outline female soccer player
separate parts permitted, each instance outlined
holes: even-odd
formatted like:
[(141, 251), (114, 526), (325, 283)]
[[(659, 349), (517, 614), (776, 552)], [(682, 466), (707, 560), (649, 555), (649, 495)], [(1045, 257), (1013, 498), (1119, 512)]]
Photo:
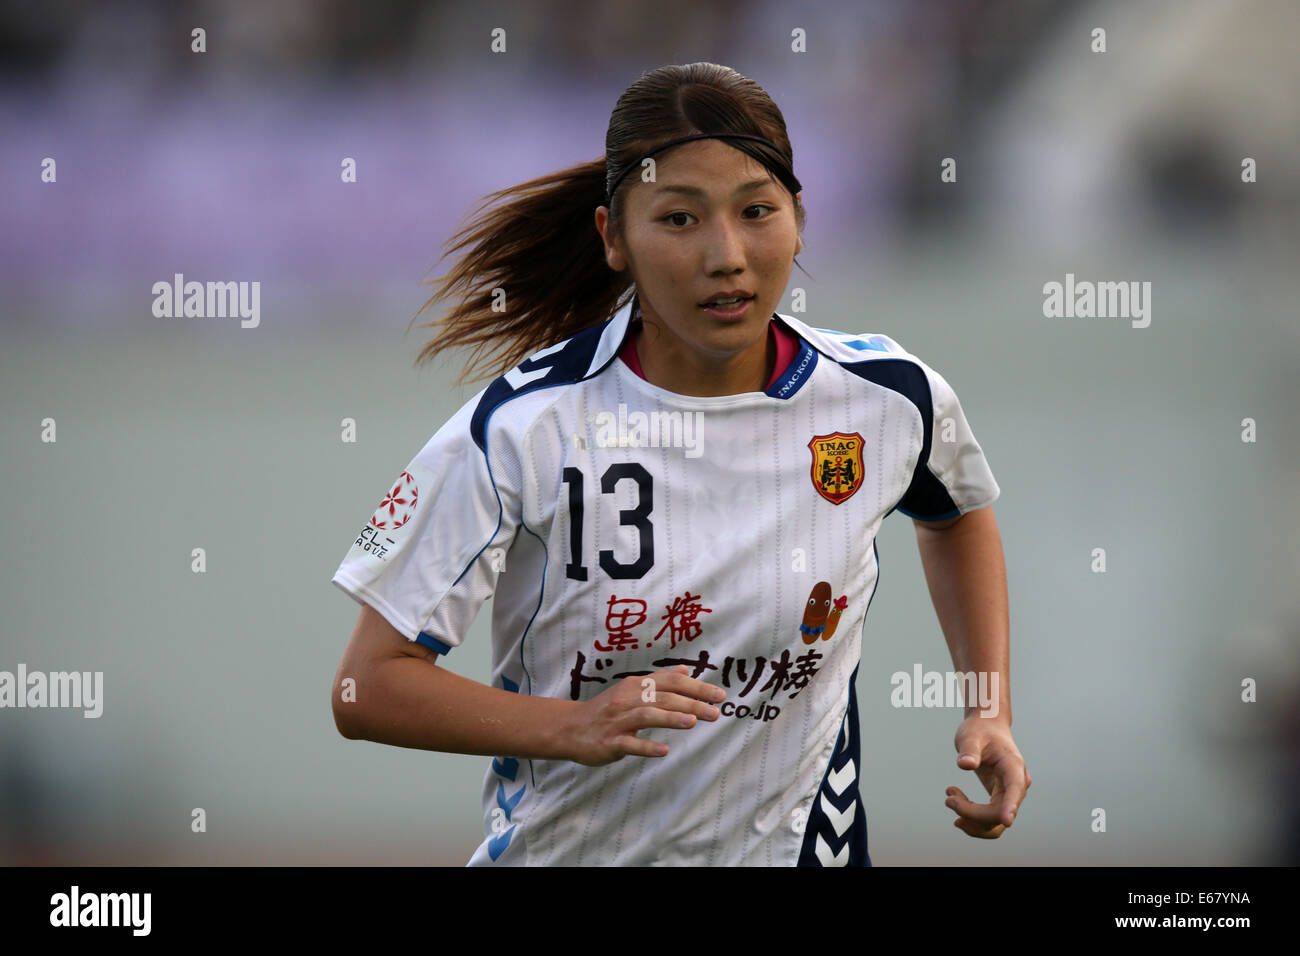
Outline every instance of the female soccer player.
[[(649, 71), (623, 93), (610, 117), (604, 158), (493, 195), (511, 200), (461, 232), (454, 250), (473, 245), (439, 290), (465, 293), (420, 357), (467, 344), (508, 368), (439, 429), (390, 487), (332, 579), (363, 606), (336, 678), (332, 709), (342, 735), (406, 747), (493, 756), (484, 781), (484, 838), (470, 865), (868, 865), (865, 811), (858, 792), (859, 730), (854, 689), (862, 626), (877, 581), (875, 531), (894, 509), (913, 518), (931, 593), (958, 672), (987, 672), (995, 699), (969, 703), (956, 734), (959, 768), (976, 771), (993, 801), (978, 805), (953, 786), (946, 802), (967, 835), (996, 838), (1011, 824), (1031, 780), (1010, 733), (1007, 594), (1001, 545), (991, 506), (999, 490), (949, 383), (889, 337), (827, 331), (775, 312), (801, 245), (805, 213), (782, 113), (759, 86), (727, 67), (701, 62)], [(443, 668), (487, 597), (493, 596), (491, 687)]]

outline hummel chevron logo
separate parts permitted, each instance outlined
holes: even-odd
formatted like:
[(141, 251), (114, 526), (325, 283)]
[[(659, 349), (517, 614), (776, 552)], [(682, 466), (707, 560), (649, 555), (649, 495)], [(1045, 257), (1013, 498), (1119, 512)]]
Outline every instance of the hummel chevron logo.
[(498, 783), (497, 800), (498, 806), (504, 810), (505, 819), (510, 821), (512, 812), (522, 797), (526, 787), (521, 787), (518, 792), (511, 797), (507, 798), (503, 783), (499, 781)]
[(841, 837), (851, 824), (855, 815), (856, 807), (856, 800), (842, 813), (831, 804), (823, 793), (820, 798), (820, 803), (837, 835)]
[(838, 854), (832, 854), (829, 847), (819, 833), (816, 838), (815, 851), (817, 858), (823, 866), (847, 866), (849, 854), (849, 847), (847, 841)]
[(828, 773), (827, 780), (834, 792), (838, 795), (842, 795), (845, 788), (855, 779), (855, 763), (850, 759), (845, 765), (837, 770), (832, 770)]
[(495, 862), (509, 845), (516, 826), (511, 826), (509, 829), (489, 839), (488, 844), (488, 850), (490, 858)]

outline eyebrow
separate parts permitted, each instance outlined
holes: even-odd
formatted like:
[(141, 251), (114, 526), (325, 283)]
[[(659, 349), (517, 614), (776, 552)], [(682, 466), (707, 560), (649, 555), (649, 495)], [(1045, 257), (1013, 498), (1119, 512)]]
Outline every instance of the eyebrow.
[[(698, 187), (682, 185), (661, 185), (656, 191), (656, 195), (671, 193), (678, 193), (702, 198), (706, 196), (706, 192)], [(770, 179), (757, 179), (739, 185), (734, 191), (733, 196), (746, 192), (753, 191), (764, 186), (773, 184)]]

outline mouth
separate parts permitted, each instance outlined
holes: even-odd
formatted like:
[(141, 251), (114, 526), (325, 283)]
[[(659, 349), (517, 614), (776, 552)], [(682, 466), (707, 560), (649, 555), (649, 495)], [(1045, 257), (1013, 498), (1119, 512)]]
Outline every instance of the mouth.
[(742, 292), (738, 292), (730, 294), (715, 296), (698, 306), (712, 315), (719, 318), (738, 318), (746, 314), (751, 307), (755, 295)]

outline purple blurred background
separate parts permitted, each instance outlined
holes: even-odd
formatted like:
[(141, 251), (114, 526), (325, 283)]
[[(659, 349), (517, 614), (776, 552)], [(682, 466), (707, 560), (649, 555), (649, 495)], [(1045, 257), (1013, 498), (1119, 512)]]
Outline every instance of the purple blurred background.
[[(1004, 492), (997, 507), (1010, 573), (1016, 737), (1036, 782), (1013, 832), (992, 844), (953, 834), (942, 788), (979, 786), (954, 768), (954, 714), (891, 709), (889, 673), (949, 666), (907, 522), (887, 522), (879, 537), (883, 581), (866, 626), (858, 692), (863, 724), (863, 791), (877, 864), (1214, 864), (1300, 861), (1296, 783), (1300, 541), (1296, 236), (1300, 228), (1300, 46), (1292, 2), (679, 2), (639, 3), (0, 2), (0, 454), (3, 458), (0, 669), (103, 670), (105, 715), (0, 709), (0, 863), (464, 863), (483, 835), (478, 793), (487, 758), (408, 751), (340, 738), (329, 711), (330, 682), (359, 609), (327, 582), (383, 487), (476, 387), (453, 387), (457, 361), (412, 370), (425, 330), (408, 330), (446, 241), (485, 194), (599, 155), (616, 98), (645, 69), (703, 59), (730, 65), (763, 85), (785, 113), (808, 213), (805, 249), (791, 283), (808, 291), (810, 325), (890, 334), (953, 382)], [(1044, 318), (1042, 286), (1066, 276), (1153, 282), (1153, 324)], [(261, 282), (261, 322), (153, 317), (153, 283), (186, 279)], [(488, 673), (486, 611), (449, 667), (481, 681)], [(1105, 576), (1088, 568), (1095, 546), (1112, 556)], [(339, 442), (341, 419), (358, 421), (358, 443)], [(1241, 703), (1242, 679), (1259, 680), (1258, 703)], [(1089, 830), (1094, 807), (1107, 808), (1110, 831)], [(957, 183), (940, 182), (944, 157), (957, 159)], [(1240, 441), (1244, 417), (1258, 421), (1258, 442)], [(507, 52), (490, 52), (492, 29), (506, 30)], [(207, 833), (191, 832), (194, 807), (208, 813)], [(206, 29), (206, 53), (191, 52), (193, 28)], [(189, 568), (197, 547), (209, 554), (205, 575)], [(357, 182), (340, 181), (344, 158), (357, 161)], [(40, 440), (46, 418), (59, 423), (58, 442)], [(1257, 162), (1257, 182), (1242, 182), (1243, 158)], [(46, 157), (57, 162), (57, 182), (41, 181)]]

